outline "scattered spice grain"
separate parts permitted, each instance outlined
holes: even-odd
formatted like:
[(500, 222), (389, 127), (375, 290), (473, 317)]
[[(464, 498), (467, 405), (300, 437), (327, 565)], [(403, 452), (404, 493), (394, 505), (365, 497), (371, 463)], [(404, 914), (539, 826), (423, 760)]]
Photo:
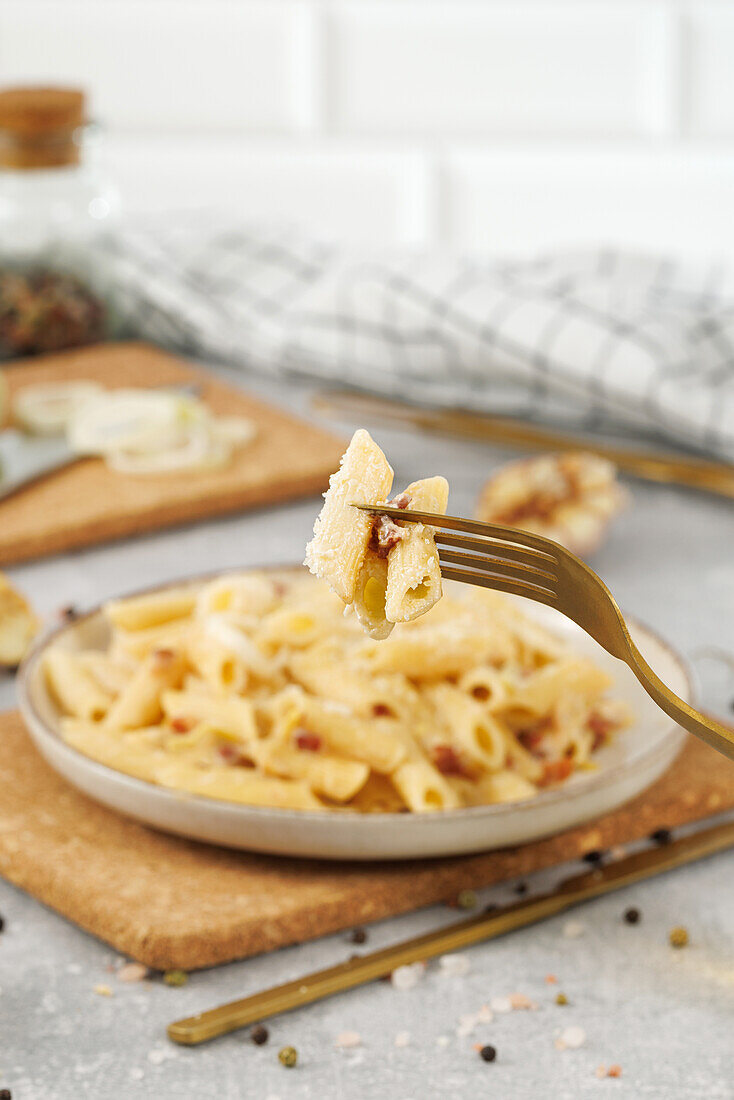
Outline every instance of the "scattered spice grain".
[(489, 1044), (480, 1048), (479, 1052), (481, 1059), (485, 1062), (490, 1063), (496, 1061), (497, 1052), (495, 1047)]
[(477, 907), (478, 903), (478, 899), (475, 891), (468, 889), (464, 889), (459, 892), (456, 901), (458, 908), (465, 910), (471, 910)]
[(288, 1068), (292, 1068), (296, 1066), (297, 1062), (297, 1052), (295, 1048), (291, 1046), (286, 1046), (281, 1049), (278, 1054), (278, 1059), (282, 1065)]
[(584, 1045), (586, 1038), (586, 1034), (583, 1028), (576, 1026), (571, 1026), (564, 1029), (556, 1040), (554, 1045), (560, 1052), (569, 1049), (577, 1049)]
[(188, 974), (184, 971), (180, 969), (174, 969), (163, 972), (163, 982), (169, 986), (178, 987), (185, 985), (188, 981)]
[(600, 866), (603, 862), (605, 853), (601, 850), (596, 849), (585, 852), (582, 856), (582, 861), (594, 866)]
[(250, 1037), (253, 1043), (258, 1046), (263, 1045), (269, 1040), (269, 1031), (264, 1025), (257, 1025), (251, 1030)]
[(669, 932), (669, 941), (671, 945), (676, 948), (682, 948), (688, 945), (689, 941), (689, 935), (687, 929), (681, 926), (676, 926)]
[(134, 962), (123, 964), (116, 972), (116, 976), (119, 981), (130, 983), (142, 981), (148, 977), (150, 973), (149, 968), (140, 963)]
[(335, 1041), (335, 1045), (339, 1048), (345, 1049), (359, 1047), (362, 1043), (361, 1035), (355, 1031), (346, 1031), (339, 1034)]

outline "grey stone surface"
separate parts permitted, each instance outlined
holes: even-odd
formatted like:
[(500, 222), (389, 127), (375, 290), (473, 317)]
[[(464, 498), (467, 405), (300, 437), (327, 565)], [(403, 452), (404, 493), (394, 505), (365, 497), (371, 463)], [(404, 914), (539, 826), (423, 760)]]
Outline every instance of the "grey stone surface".
[[(340, 935), (193, 976), (183, 989), (159, 983), (123, 984), (107, 969), (118, 962), (111, 950), (1, 881), (0, 910), (7, 922), (0, 940), (0, 1086), (11, 1087), (14, 1100), (116, 1100), (130, 1097), (301, 1100), (384, 1097), (393, 1100), (442, 1100), (446, 1097), (559, 1098), (609, 1097), (648, 1100), (727, 1100), (734, 1095), (734, 852), (587, 905), (575, 915), (584, 931), (575, 939), (562, 934), (567, 918), (556, 919), (468, 951), (469, 973), (460, 978), (445, 977), (434, 963), (413, 990), (400, 992), (381, 982), (272, 1021), (270, 1043), (256, 1048), (243, 1032), (198, 1049), (175, 1048), (164, 1039), (169, 1021), (335, 962), (355, 949)], [(734, 651), (734, 510), (729, 503), (679, 490), (633, 484), (634, 506), (620, 521), (594, 564), (624, 607), (658, 630), (690, 658), (709, 645)], [(10, 571), (48, 616), (67, 603), (88, 607), (113, 594), (198, 571), (300, 559), (317, 504), (311, 500), (30, 564)], [(396, 483), (440, 471), (452, 481), (452, 510), (468, 515), (483, 477), (508, 455), (489, 447), (391, 430), (378, 433), (396, 469)], [(371, 928), (367, 950), (457, 919), (454, 911), (437, 907)], [(734, 695), (734, 673), (719, 661), (696, 659), (705, 705), (726, 712)], [(500, 1014), (462, 1038), (455, 1033), (461, 1016), (517, 990), (537, 1001), (537, 1010)], [(553, 1038), (569, 1024), (584, 1027), (587, 1042), (578, 1050), (557, 1051)], [(691, 946), (676, 952), (667, 944), (667, 930), (678, 923), (690, 928)], [(299, 1049), (299, 1066), (289, 1071), (278, 1063), (277, 1050), (287, 1043)], [(357, 1030), (363, 1045), (347, 1051), (334, 1047), (338, 1034)], [(620, 1080), (598, 1080), (594, 1069), (617, 1062), (623, 1067)], [(486, 1065), (472, 1047), (475, 1042), (493, 1043), (498, 1061)], [(274, 395), (294, 407), (305, 407), (306, 393), (302, 389)], [(625, 925), (620, 915), (632, 903), (644, 914), (638, 926)], [(13, 682), (0, 682), (0, 707), (13, 705)], [(510, 900), (512, 891), (508, 885), (487, 893), (486, 900)], [(553, 1002), (559, 989), (571, 1002), (562, 1009)], [(93, 993), (98, 983), (109, 984), (113, 997)], [(408, 1046), (395, 1047), (395, 1036), (408, 1031)], [(558, 975), (558, 985), (545, 983), (547, 973)], [(545, 874), (531, 888), (548, 884)]]

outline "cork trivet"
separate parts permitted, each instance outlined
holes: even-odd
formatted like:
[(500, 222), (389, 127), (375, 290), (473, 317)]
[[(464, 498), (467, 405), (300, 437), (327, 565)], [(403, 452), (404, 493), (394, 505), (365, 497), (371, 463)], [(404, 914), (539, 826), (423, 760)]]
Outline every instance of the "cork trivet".
[(200, 387), (202, 399), (218, 414), (243, 415), (257, 422), (258, 436), (251, 444), (234, 453), (233, 460), (222, 468), (154, 477), (125, 476), (109, 470), (101, 459), (87, 459), (47, 476), (0, 502), (0, 565), (46, 555), (112, 539), (323, 491), (345, 445), (335, 436), (261, 402), (169, 354), (142, 343), (102, 344), (76, 351), (40, 357), (3, 369), (12, 394), (20, 386), (74, 379), (92, 380), (112, 388), (196, 383)]
[(734, 765), (692, 738), (668, 773), (644, 795), (590, 825), (522, 847), (474, 856), (407, 862), (360, 864), (308, 861), (240, 853), (168, 836), (130, 821), (80, 795), (48, 767), (33, 746), (16, 712), (0, 714), (0, 874), (119, 951), (152, 967), (194, 969), (237, 959), (414, 909), (455, 895), (463, 888), (488, 885), (569, 860), (584, 852), (644, 837), (657, 827), (673, 827), (734, 806)]

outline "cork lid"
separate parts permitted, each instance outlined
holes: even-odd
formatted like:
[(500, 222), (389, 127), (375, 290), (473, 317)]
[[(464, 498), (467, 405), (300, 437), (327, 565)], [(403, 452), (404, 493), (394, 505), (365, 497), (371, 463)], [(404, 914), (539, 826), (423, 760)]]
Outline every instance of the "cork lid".
[(30, 86), (21, 86), (0, 89), (0, 128), (21, 137), (31, 138), (51, 135), (60, 132), (73, 130), (85, 122), (85, 96), (83, 91), (71, 88)]
[(79, 128), (87, 122), (85, 95), (83, 91), (72, 88), (41, 86), (18, 86), (0, 89), (0, 168), (15, 170), (47, 169), (78, 164), (80, 157), (79, 142), (75, 139)]

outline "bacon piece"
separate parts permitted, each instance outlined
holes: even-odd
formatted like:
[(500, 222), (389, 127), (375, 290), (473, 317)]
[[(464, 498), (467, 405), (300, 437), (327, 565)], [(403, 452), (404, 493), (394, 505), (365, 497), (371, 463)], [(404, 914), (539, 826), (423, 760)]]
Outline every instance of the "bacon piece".
[(453, 746), (446, 744), (436, 744), (432, 751), (433, 762), (437, 769), (444, 775), (451, 775), (466, 778), (472, 778), (472, 773)]
[(313, 752), (318, 752), (322, 746), (322, 740), (319, 735), (308, 730), (297, 730), (294, 736), (294, 740), (297, 747), (301, 750)]
[(168, 667), (176, 658), (176, 654), (174, 650), (167, 648), (158, 648), (153, 651), (154, 664), (158, 670), (162, 670)]
[(373, 520), (369, 546), (375, 552), (377, 556), (386, 558), (391, 549), (404, 537), (405, 531), (388, 516), (376, 515)]
[(171, 720), (170, 724), (173, 732), (183, 734), (189, 732), (194, 726), (196, 724), (194, 720), (183, 717), (176, 717)]
[[(370, 548), (380, 557), (386, 557), (390, 551), (405, 535), (403, 528), (389, 516), (383, 515), (374, 515), (370, 539)], [(411, 499), (407, 493), (403, 493), (386, 502), (388, 506), (403, 510), (409, 506)]]
[(612, 719), (607, 718), (593, 710), (587, 721), (587, 726), (593, 736), (591, 748), (592, 752), (600, 748), (608, 740), (610, 733), (615, 729), (615, 723)]
[(541, 757), (545, 755), (542, 748), (542, 743), (545, 736), (549, 731), (552, 725), (552, 718), (546, 717), (532, 726), (523, 728), (517, 731), (517, 739), (524, 748), (533, 755), (537, 757)]
[(569, 777), (573, 769), (573, 761), (569, 758), (565, 758), (561, 760), (550, 762), (546, 762), (544, 766), (544, 771), (540, 781), (539, 786), (546, 786), (552, 784), (561, 782)]
[(236, 746), (229, 744), (223, 744), (218, 747), (218, 752), (223, 761), (229, 765), (250, 768), (255, 768), (254, 762)]

